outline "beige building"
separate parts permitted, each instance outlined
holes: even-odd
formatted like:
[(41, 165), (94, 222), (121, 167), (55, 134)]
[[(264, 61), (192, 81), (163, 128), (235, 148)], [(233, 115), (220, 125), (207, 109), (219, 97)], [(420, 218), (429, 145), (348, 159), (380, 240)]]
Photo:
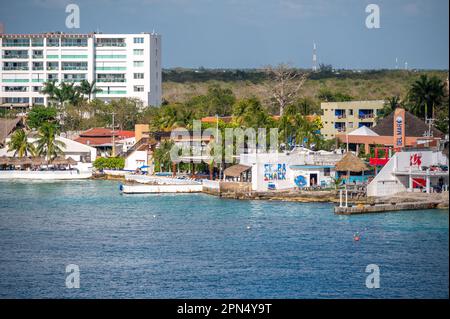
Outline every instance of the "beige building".
[(327, 102), (321, 103), (321, 107), (323, 114), (321, 118), (323, 125), (321, 132), (325, 139), (331, 139), (336, 137), (336, 134), (349, 133), (362, 126), (366, 126), (370, 128), (375, 125), (375, 120), (379, 110), (383, 108), (385, 102), (382, 100), (377, 100), (373, 101), (361, 101), (339, 102)]

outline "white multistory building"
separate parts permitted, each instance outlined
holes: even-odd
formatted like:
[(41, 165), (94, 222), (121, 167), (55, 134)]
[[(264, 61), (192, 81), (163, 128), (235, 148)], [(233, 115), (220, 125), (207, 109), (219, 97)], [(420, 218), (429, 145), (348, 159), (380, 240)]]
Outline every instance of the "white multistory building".
[(79, 84), (83, 79), (91, 82), (96, 81), (97, 88), (103, 90), (92, 97), (107, 101), (124, 97), (139, 98), (145, 105), (159, 106), (161, 102), (161, 36), (153, 32), (136, 34), (103, 34), (99, 33), (81, 34), (52, 33), (38, 34), (0, 34), (0, 105), (8, 107), (23, 107), (35, 104), (48, 104), (48, 97), (40, 92), (44, 82), (51, 80)]

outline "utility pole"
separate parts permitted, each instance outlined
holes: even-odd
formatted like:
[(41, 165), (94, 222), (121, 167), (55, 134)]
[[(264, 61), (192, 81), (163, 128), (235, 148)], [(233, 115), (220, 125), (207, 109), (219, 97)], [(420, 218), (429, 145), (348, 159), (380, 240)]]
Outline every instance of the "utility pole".
[(115, 147), (115, 117), (116, 113), (114, 112), (110, 113), (112, 114), (112, 157), (114, 157), (116, 156)]

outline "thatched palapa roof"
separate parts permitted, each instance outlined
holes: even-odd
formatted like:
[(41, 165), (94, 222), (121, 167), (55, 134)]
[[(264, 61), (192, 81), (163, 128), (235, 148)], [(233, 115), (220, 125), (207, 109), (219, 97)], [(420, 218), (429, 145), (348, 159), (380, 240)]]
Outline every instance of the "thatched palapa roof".
[(69, 157), (65, 160), (67, 160), (67, 164), (70, 165), (76, 165), (79, 163), (73, 159), (74, 158)]
[(3, 157), (0, 157), (0, 165), (8, 165), (9, 161), (9, 158), (5, 156), (1, 156)]
[(32, 165), (37, 165), (35, 166), (46, 164), (46, 160), (44, 158), (40, 157), (32, 157), (31, 160), (32, 161)]
[(251, 167), (252, 166), (241, 165), (243, 164), (238, 164), (227, 168), (227, 169), (224, 170), (224, 175), (227, 176), (234, 177), (238, 177), (244, 172), (250, 169)]
[(66, 159), (63, 157), (57, 156), (59, 157), (54, 158), (51, 162), (51, 164), (58, 165), (67, 165), (68, 163), (67, 159)]
[(347, 152), (344, 156), (339, 162), (337, 162), (335, 167), (336, 171), (362, 172), (369, 170), (368, 166), (359, 158), (351, 152)]

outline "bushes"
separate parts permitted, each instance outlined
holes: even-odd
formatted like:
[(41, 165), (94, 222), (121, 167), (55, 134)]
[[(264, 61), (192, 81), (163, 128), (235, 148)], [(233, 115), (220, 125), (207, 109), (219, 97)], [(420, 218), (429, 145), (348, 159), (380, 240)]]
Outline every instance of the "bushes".
[(101, 157), (101, 158), (96, 159), (93, 164), (95, 168), (99, 170), (108, 169), (123, 169), (125, 165), (125, 159), (120, 157), (115, 157), (105, 158)]

